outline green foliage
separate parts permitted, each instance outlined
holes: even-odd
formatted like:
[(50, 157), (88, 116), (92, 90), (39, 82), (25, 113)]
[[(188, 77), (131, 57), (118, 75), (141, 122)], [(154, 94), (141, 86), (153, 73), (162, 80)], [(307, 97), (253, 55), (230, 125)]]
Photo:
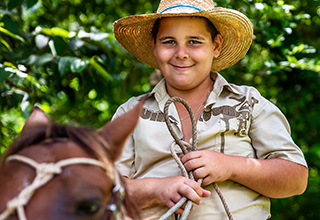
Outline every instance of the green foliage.
[[(152, 87), (149, 82), (153, 69), (141, 63), (123, 49), (114, 38), (112, 31), (114, 21), (121, 17), (133, 14), (151, 13), (156, 10), (159, 1), (131, 0), (72, 0), (68, 1), (52, 0), (5, 0), (0, 2), (0, 155), (6, 149), (20, 131), (34, 104), (38, 103), (55, 121), (80, 125), (89, 125), (98, 129), (110, 119), (118, 106), (129, 98), (150, 91)], [(255, 86), (267, 99), (275, 103), (286, 115), (291, 125), (293, 138), (304, 152), (310, 168), (309, 186), (305, 194), (286, 199), (274, 200), (272, 208), (273, 219), (320, 219), (320, 213), (315, 202), (319, 199), (320, 139), (318, 132), (320, 121), (318, 114), (320, 99), (319, 87), (320, 83), (320, 38), (318, 32), (320, 28), (320, 6), (318, 0), (299, 1), (295, 0), (246, 0), (242, 1), (228, 0), (218, 0), (214, 2), (219, 6), (239, 10), (248, 16), (252, 22), (255, 30), (253, 43), (247, 55), (239, 63), (221, 72), (230, 82)]]

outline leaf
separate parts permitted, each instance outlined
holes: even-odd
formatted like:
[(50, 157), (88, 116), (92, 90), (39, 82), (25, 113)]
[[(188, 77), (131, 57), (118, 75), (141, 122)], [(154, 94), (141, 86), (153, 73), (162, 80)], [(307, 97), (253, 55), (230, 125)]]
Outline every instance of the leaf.
[(41, 28), (41, 31), (40, 32), (46, 35), (51, 36), (58, 36), (64, 38), (69, 38), (69, 34), (71, 33), (61, 28), (55, 27), (54, 27), (50, 29), (46, 28)]
[(70, 32), (67, 31), (63, 29), (57, 27), (53, 27), (51, 30), (53, 35), (58, 36), (65, 38), (68, 38), (70, 33)]
[(22, 4), (23, 0), (10, 0), (8, 4), (8, 9), (11, 10)]
[(108, 37), (109, 37), (110, 34), (108, 33), (88, 33), (82, 30), (80, 30), (78, 34), (78, 38), (83, 39), (88, 38), (94, 41), (100, 41)]
[(79, 73), (83, 71), (88, 65), (89, 64), (89, 60), (84, 60), (77, 58), (79, 59), (75, 59), (74, 62), (73, 60), (70, 67), (72, 72), (75, 73)]
[(25, 40), (20, 36), (13, 33), (8, 30), (7, 30), (2, 27), (0, 27), (0, 32), (1, 32), (9, 36), (22, 42), (25, 42)]
[(287, 60), (291, 63), (298, 63), (298, 61), (296, 57), (292, 56), (287, 56)]
[(91, 56), (90, 63), (104, 78), (108, 79), (112, 79), (111, 75), (109, 74), (99, 62), (99, 58), (100, 60), (101, 58), (97, 56), (93, 56), (92, 58)]
[(13, 72), (6, 71), (5, 68), (1, 67), (0, 68), (0, 83), (1, 83), (7, 79), (11, 74)]
[(58, 56), (56, 49), (55, 44), (53, 40), (50, 40), (48, 44), (50, 48), (51, 52), (53, 56)]
[(38, 1), (39, 0), (28, 0), (26, 1), (27, 3), (27, 7), (30, 8), (35, 5)]
[(63, 40), (61, 37), (52, 37), (52, 38), (49, 42), (49, 46), (51, 50), (53, 56), (61, 56), (63, 52), (67, 49), (67, 45)]
[(289, 54), (289, 55), (293, 55), (297, 53), (301, 53), (305, 48), (305, 45), (304, 44), (300, 44), (300, 45), (294, 47), (290, 53)]
[(12, 48), (10, 46), (4, 39), (0, 38), (0, 42), (10, 51), (12, 51)]
[(39, 57), (39, 56), (35, 54), (32, 54), (25, 59), (20, 62), (27, 65), (34, 65), (37, 61)]
[(41, 49), (47, 46), (49, 41), (49, 37), (46, 36), (41, 34), (39, 34), (35, 36), (35, 43), (38, 48)]
[(67, 72), (71, 70), (71, 63), (78, 58), (74, 57), (62, 57), (59, 62), (58, 66), (59, 72), (61, 77), (65, 75)]
[(91, 33), (91, 38), (90, 36), (91, 40), (96, 41), (100, 41), (108, 37), (110, 35), (107, 33), (100, 33), (94, 34), (96, 33)]
[(17, 106), (22, 102), (23, 98), (23, 96), (19, 94), (13, 93), (7, 96), (7, 98), (8, 102), (13, 106)]
[(52, 55), (50, 53), (46, 53), (44, 54), (38, 58), (36, 65), (38, 66), (42, 66), (47, 63), (52, 61), (53, 59)]

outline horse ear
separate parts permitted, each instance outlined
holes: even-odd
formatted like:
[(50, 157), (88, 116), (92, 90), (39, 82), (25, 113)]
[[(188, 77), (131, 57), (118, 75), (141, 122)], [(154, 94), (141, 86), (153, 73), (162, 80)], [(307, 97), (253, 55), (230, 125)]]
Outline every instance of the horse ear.
[(47, 114), (39, 107), (35, 105), (32, 110), (32, 112), (31, 114), (25, 123), (20, 134), (20, 136), (24, 134), (28, 129), (28, 128), (42, 124), (49, 124), (50, 122), (50, 120)]
[(138, 103), (139, 104), (126, 113), (114, 119), (113, 121), (109, 122), (102, 127), (98, 132), (108, 143), (110, 146), (110, 150), (112, 159), (115, 160), (121, 155), (122, 149), (128, 137), (133, 131), (138, 122), (140, 114), (141, 114), (143, 104), (148, 96), (146, 96)]

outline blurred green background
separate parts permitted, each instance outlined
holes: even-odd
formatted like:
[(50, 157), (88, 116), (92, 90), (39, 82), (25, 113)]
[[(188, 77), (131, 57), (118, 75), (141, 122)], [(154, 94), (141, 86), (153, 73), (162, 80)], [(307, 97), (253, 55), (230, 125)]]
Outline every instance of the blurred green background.
[[(118, 106), (129, 98), (150, 91), (154, 84), (155, 70), (138, 61), (118, 44), (113, 35), (113, 21), (128, 15), (156, 12), (159, 0), (3, 0), (0, 3), (0, 152), (1, 155), (17, 136), (30, 113), (33, 105), (38, 104), (54, 120), (61, 123), (70, 123), (74, 125), (88, 125), (95, 128), (99, 128), (110, 119)], [(319, 90), (320, 80), (320, 0), (273, 0), (261, 1), (245, 0), (241, 1), (231, 0), (217, 0), (215, 5), (238, 10), (247, 15), (252, 22), (255, 30), (253, 43), (247, 55), (235, 65), (219, 72), (232, 83), (251, 85), (255, 87), (268, 99), (277, 105), (287, 117), (291, 125), (293, 138), (302, 149), (309, 165), (310, 177), (307, 191), (302, 195), (284, 199), (272, 200), (272, 220), (295, 219), (320, 219), (319, 203), (320, 197), (320, 178), (318, 174), (320, 167), (320, 138), (318, 130), (320, 126), (319, 108), (320, 104), (320, 94)]]

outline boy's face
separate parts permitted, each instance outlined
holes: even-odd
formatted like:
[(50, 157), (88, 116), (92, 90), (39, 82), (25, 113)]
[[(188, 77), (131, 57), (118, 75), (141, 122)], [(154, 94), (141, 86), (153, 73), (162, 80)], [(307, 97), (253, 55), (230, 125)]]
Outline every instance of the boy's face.
[(167, 85), (179, 90), (189, 90), (198, 86), (206, 79), (210, 76), (211, 67), (213, 59), (219, 56), (220, 52), (220, 47), (222, 43), (222, 39), (218, 36), (213, 43), (210, 32), (207, 30), (205, 21), (203, 18), (193, 17), (172, 17), (170, 18), (162, 18), (156, 40), (151, 40), (154, 55), (157, 59), (159, 68), (167, 82)]

